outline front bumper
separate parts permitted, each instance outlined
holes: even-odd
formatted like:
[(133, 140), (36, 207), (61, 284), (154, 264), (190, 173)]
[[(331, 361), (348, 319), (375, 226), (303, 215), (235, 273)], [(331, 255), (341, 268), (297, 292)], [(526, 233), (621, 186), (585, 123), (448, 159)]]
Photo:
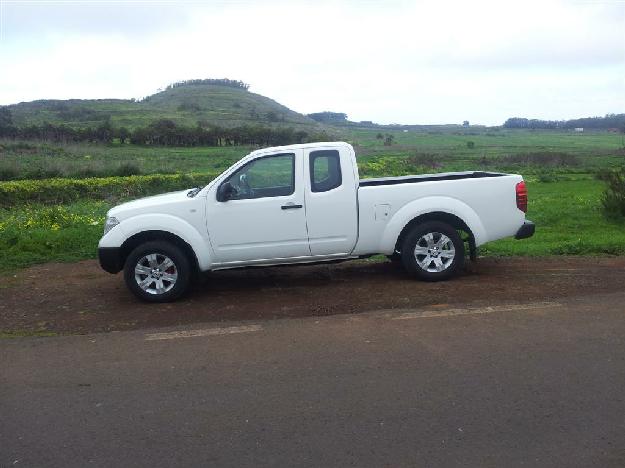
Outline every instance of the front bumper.
[(534, 235), (535, 231), (535, 225), (532, 221), (526, 220), (519, 230), (517, 232), (515, 236), (515, 239), (523, 239), (528, 238)]
[(121, 249), (120, 247), (99, 247), (98, 250), (98, 257), (100, 265), (104, 270), (110, 273), (117, 273), (123, 269), (123, 261)]

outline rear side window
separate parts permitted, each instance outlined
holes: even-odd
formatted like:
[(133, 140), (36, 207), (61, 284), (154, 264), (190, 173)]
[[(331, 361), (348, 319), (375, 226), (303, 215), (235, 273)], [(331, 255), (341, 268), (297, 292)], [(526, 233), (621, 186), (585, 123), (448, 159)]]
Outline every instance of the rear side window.
[(338, 187), (342, 184), (342, 179), (339, 152), (336, 150), (322, 150), (311, 152), (309, 157), (311, 184), (311, 188), (312, 192), (323, 192), (331, 190)]

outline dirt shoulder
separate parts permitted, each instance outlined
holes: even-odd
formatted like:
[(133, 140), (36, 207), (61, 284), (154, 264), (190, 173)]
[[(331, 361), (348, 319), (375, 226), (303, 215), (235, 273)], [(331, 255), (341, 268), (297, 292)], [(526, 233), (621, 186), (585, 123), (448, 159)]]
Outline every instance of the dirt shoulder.
[(94, 260), (68, 264), (48, 264), (32, 267), (6, 279), (0, 293), (0, 330), (8, 334), (51, 333), (84, 333), (136, 329), (207, 322), (269, 319), (355, 313), (386, 309), (452, 305), (488, 305), (569, 298), (625, 290), (625, 258), (562, 257), (534, 258), (513, 257), (509, 258), (482, 258), (454, 280), (442, 283), (425, 283), (410, 279), (400, 269), (388, 262), (373, 263), (361, 262), (326, 265), (237, 270), (213, 273), (202, 279), (191, 295), (175, 303), (159, 305), (140, 303), (126, 290), (121, 276), (104, 273)]

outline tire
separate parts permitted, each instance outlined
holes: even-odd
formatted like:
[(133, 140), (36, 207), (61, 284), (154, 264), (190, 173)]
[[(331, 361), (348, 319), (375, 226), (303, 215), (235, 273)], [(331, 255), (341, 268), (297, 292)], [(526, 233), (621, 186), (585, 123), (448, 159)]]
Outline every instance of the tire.
[(402, 242), (402, 262), (407, 272), (424, 281), (442, 281), (451, 277), (462, 269), (464, 262), (464, 244), (457, 231), (451, 226), (443, 222), (435, 221), (430, 221), (417, 226), (408, 233)]
[(136, 247), (127, 257), (124, 268), (124, 278), (127, 286), (132, 293), (143, 301), (159, 303), (174, 301), (187, 292), (191, 283), (192, 275), (192, 269), (190, 260), (180, 248), (173, 244), (165, 241), (150, 241)]

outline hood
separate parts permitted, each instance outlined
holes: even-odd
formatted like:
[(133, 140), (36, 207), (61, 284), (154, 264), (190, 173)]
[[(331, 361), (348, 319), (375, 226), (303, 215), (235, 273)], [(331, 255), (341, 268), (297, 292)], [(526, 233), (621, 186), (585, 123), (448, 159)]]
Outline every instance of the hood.
[(191, 189), (187, 189), (180, 191), (172, 192), (154, 196), (146, 197), (121, 204), (110, 209), (107, 214), (121, 219), (137, 214), (151, 212), (169, 205), (191, 202), (193, 198), (188, 197), (187, 194)]

